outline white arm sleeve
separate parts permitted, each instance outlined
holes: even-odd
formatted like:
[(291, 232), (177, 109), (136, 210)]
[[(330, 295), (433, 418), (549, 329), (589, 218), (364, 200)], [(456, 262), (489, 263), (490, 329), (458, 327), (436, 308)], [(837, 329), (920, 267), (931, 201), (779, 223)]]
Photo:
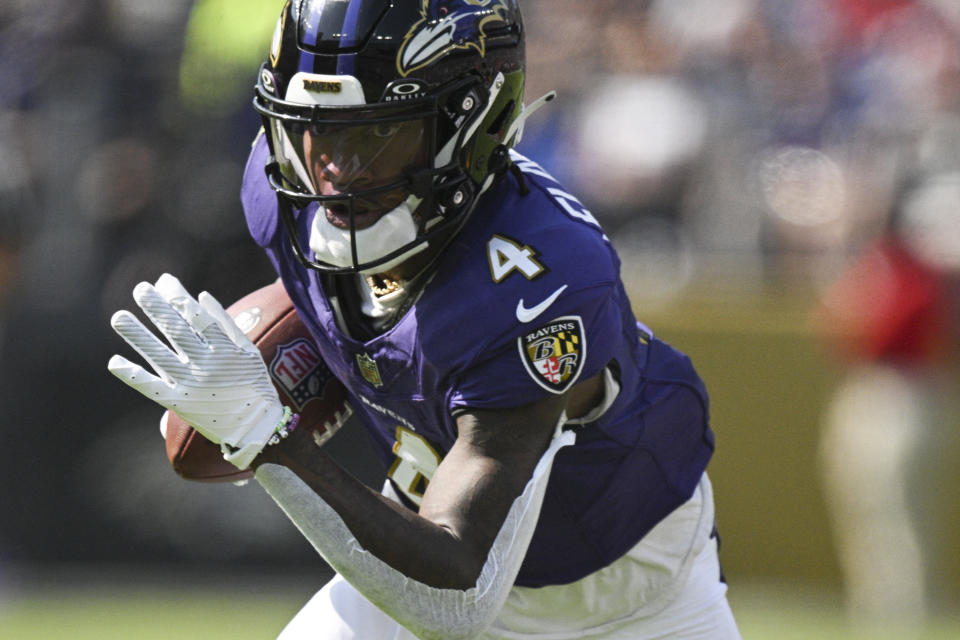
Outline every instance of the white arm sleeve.
[(558, 429), (550, 445), (541, 458), (523, 492), (513, 503), (489, 553), (475, 586), (467, 590), (434, 588), (410, 578), (389, 566), (360, 545), (339, 515), (293, 472), (279, 465), (264, 464), (257, 469), (255, 477), (325, 560), (370, 601), (423, 640), (452, 640), (472, 638), (483, 632), (497, 616), (518, 573), (538, 519), (553, 459), (560, 448), (575, 443), (574, 432)]

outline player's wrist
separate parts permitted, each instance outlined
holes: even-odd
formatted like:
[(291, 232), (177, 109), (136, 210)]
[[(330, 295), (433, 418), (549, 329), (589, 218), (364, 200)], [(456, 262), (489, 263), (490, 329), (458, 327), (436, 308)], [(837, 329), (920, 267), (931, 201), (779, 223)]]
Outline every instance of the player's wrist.
[(261, 464), (275, 464), (292, 469), (299, 468), (306, 468), (315, 469), (319, 466), (317, 462), (317, 457), (326, 455), (320, 448), (324, 445), (316, 441), (314, 432), (306, 428), (295, 428), (284, 438), (274, 445), (264, 447), (250, 465), (250, 469), (255, 471)]
[(297, 427), (300, 421), (300, 415), (296, 413), (288, 406), (284, 406), (281, 418), (267, 442), (266, 446), (278, 445), (283, 440), (287, 439), (290, 435)]
[(271, 404), (263, 410), (264, 414), (252, 428), (236, 443), (222, 442), (221, 447), (225, 459), (241, 469), (249, 468), (262, 451), (287, 439), (299, 424), (300, 416), (288, 407), (277, 402)]

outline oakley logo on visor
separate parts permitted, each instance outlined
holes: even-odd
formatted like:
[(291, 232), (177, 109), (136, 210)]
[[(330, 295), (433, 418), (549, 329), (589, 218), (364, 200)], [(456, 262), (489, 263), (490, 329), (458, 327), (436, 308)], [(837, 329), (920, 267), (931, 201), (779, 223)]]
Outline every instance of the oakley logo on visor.
[(402, 80), (390, 84), (386, 89), (382, 98), (382, 102), (390, 102), (408, 100), (424, 97), (426, 94), (426, 84), (418, 80)]

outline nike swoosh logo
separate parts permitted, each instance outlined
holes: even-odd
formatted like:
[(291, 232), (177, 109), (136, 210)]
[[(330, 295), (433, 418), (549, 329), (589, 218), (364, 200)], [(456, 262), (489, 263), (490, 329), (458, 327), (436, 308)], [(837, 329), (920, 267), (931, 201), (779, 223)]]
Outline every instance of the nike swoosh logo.
[(519, 321), (523, 323), (528, 323), (533, 321), (555, 302), (557, 298), (561, 295), (568, 285), (564, 285), (555, 291), (546, 299), (535, 306), (528, 309), (524, 304), (524, 299), (520, 299), (516, 308), (516, 316)]

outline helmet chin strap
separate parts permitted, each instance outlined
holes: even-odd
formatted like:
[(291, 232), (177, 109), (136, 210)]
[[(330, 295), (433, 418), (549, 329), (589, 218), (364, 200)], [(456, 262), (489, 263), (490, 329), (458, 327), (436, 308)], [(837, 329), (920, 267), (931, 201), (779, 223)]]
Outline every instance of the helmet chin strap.
[[(376, 223), (365, 229), (355, 231), (352, 238), (350, 229), (340, 229), (327, 220), (322, 207), (317, 212), (312, 222), (309, 244), (317, 259), (338, 267), (355, 267), (352, 246), (355, 242), (357, 264), (374, 261), (415, 240), (417, 236), (417, 226), (413, 218), (413, 213), (423, 200), (415, 196), (409, 196), (403, 203), (380, 218)], [(425, 249), (428, 244), (424, 241), (412, 247), (392, 260), (361, 272), (365, 274), (380, 273), (389, 270)]]

